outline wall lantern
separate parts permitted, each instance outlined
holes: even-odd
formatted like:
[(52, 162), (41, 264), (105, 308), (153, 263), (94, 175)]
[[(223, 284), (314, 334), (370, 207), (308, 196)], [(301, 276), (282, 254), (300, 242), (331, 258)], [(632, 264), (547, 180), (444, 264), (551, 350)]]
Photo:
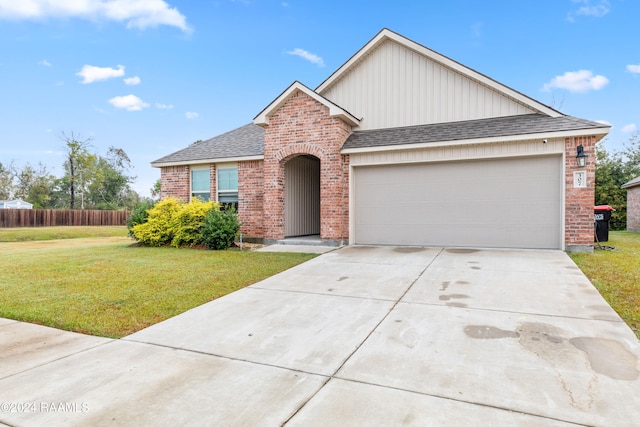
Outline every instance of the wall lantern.
[(586, 165), (587, 156), (584, 152), (584, 148), (582, 145), (578, 145), (580, 146), (577, 146), (577, 156), (576, 154), (577, 163), (578, 167), (585, 167)]

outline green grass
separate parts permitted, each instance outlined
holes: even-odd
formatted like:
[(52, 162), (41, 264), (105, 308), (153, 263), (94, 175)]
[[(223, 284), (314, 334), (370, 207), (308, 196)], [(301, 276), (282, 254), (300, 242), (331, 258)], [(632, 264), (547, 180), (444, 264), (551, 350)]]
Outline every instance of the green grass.
[(0, 243), (0, 317), (40, 324), (66, 330), (101, 336), (119, 338), (256, 282), (314, 257), (310, 254), (254, 252), (233, 250), (223, 251), (165, 248), (151, 248), (132, 245), (133, 241), (125, 237), (112, 237), (30, 242)]
[(621, 231), (609, 232), (609, 241), (602, 245), (616, 247), (616, 251), (596, 250), (593, 254), (579, 253), (570, 253), (572, 258), (612, 307), (630, 327), (640, 339), (640, 233), (634, 233)]
[(17, 228), (0, 228), (0, 242), (36, 241), (93, 237), (123, 237), (128, 235), (126, 226), (62, 226), (58, 227), (39, 227)]

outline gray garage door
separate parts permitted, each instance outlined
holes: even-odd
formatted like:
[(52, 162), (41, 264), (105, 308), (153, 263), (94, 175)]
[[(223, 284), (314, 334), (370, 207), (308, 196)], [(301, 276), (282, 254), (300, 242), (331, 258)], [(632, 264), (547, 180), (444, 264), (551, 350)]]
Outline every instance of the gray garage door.
[(355, 244), (417, 245), (465, 247), (545, 248), (561, 248), (561, 199), (562, 177), (561, 156), (548, 156), (474, 161), (356, 167), (354, 171), (354, 198)]

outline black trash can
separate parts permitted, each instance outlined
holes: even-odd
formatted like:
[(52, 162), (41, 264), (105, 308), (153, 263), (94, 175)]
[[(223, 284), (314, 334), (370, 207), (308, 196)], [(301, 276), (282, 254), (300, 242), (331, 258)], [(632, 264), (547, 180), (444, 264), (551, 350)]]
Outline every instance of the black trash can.
[(611, 206), (607, 205), (594, 206), (594, 216), (595, 238), (595, 242), (604, 242), (608, 241), (609, 227), (609, 223), (613, 209)]

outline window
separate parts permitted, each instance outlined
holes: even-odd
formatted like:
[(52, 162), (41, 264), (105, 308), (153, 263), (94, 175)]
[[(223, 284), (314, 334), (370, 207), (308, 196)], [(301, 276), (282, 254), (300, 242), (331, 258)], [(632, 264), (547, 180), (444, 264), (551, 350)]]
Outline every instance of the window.
[(191, 170), (191, 197), (197, 197), (204, 201), (210, 201), (210, 171), (208, 165), (206, 169), (202, 168), (194, 169)]
[(237, 209), (238, 199), (238, 169), (236, 165), (222, 165), (218, 166), (217, 173), (218, 200), (222, 205), (224, 207), (232, 205)]

